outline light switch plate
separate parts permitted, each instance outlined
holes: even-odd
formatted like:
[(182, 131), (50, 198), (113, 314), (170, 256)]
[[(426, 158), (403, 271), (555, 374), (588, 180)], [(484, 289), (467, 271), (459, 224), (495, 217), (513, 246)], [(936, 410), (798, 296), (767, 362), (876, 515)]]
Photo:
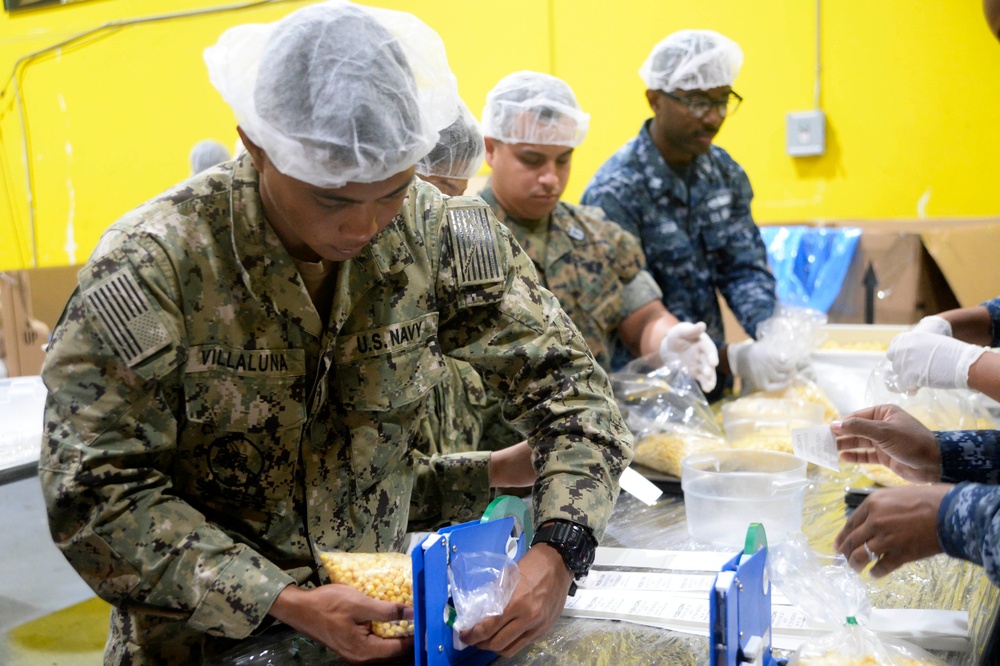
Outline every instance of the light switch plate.
[(825, 151), (825, 115), (823, 111), (813, 110), (814, 111), (792, 112), (787, 114), (786, 135), (786, 141), (787, 153), (791, 156), (810, 156), (823, 155)]

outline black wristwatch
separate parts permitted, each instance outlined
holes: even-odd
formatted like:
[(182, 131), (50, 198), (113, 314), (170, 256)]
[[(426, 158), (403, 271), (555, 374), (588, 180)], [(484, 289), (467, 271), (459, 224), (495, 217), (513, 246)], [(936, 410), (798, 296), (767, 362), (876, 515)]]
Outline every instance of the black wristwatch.
[(596, 542), (589, 529), (579, 524), (564, 520), (555, 520), (545, 525), (537, 530), (532, 540), (532, 546), (539, 543), (547, 543), (559, 551), (565, 564), (574, 577), (578, 580), (586, 576), (595, 559), (596, 551)]

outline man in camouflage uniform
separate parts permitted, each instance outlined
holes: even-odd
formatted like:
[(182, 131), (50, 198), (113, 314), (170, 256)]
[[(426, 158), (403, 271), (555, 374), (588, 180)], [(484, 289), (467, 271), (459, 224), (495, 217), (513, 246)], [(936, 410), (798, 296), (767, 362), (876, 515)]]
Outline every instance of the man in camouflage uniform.
[[(630, 437), (612, 400), (606, 377), (551, 294), (540, 287), (530, 262), (480, 200), (442, 198), (436, 189), (413, 179), (413, 167), (453, 117), (455, 89), (440, 41), (432, 31), (409, 14), (331, 3), (308, 6), (273, 24), (241, 26), (226, 32), (206, 54), (211, 79), (235, 111), (247, 154), (193, 177), (129, 213), (110, 228), (79, 276), (79, 283), (53, 335), (42, 377), (49, 389), (40, 470), (54, 540), (84, 579), (113, 607), (107, 664), (192, 663), (207, 661), (277, 619), (356, 662), (405, 656), (412, 642), (374, 637), (368, 622), (402, 619), (407, 609), (328, 582), (318, 556), (323, 550), (380, 551), (401, 549), (416, 467), (410, 449), (430, 389), (444, 377), (446, 354), (471, 365), (502, 400), (503, 416), (529, 435), (535, 472), (535, 525), (563, 522), (599, 540), (616, 499), (618, 477), (631, 458)], [(464, 635), (470, 644), (510, 655), (548, 630), (559, 616), (572, 577), (557, 546), (540, 542), (519, 563), (522, 579), (503, 615), (485, 620)], [(418, 470), (464, 486), (469, 459)], [(489, 454), (476, 454), (480, 477), (505, 482), (504, 468)]]
[(636, 238), (608, 219), (600, 209), (573, 205), (560, 200), (569, 178), (574, 148), (585, 138), (590, 117), (581, 110), (570, 85), (552, 75), (522, 70), (502, 78), (488, 94), (482, 120), (486, 146), (486, 160), (493, 170), (482, 196), (534, 263), (547, 288), (553, 292), (586, 339), (599, 364), (611, 371), (620, 350), (632, 355), (679, 353), (687, 370), (709, 391), (714, 386), (717, 351), (705, 332), (705, 324), (683, 325), (661, 304), (662, 293), (647, 270), (644, 255)]
[[(593, 176), (580, 201), (601, 208), (619, 225), (638, 236), (667, 308), (682, 321), (706, 323), (709, 336), (721, 350), (726, 340), (716, 291), (720, 291), (746, 332), (753, 338), (758, 324), (772, 315), (776, 305), (775, 281), (766, 264), (766, 249), (751, 215), (752, 188), (744, 171), (723, 149), (711, 144), (727, 115), (736, 109), (741, 98), (730, 87), (742, 62), (742, 52), (736, 44), (715, 32), (687, 30), (670, 35), (656, 45), (640, 70), (654, 117), (645, 122), (637, 137), (618, 150)], [(755, 387), (781, 388), (791, 381), (794, 369), (781, 364), (762, 345), (753, 350), (745, 343), (720, 355), (720, 391), (733, 372)]]

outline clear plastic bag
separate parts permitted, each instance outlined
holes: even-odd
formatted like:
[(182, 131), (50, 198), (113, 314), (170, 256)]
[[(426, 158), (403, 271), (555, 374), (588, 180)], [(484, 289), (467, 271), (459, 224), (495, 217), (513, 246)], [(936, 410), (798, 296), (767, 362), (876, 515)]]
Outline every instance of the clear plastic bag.
[(790, 659), (789, 666), (836, 666), (854, 665), (889, 666), (944, 665), (945, 663), (919, 647), (893, 637), (883, 636), (865, 626), (872, 610), (865, 586), (859, 575), (852, 570), (843, 556), (821, 557), (810, 548), (804, 535), (799, 534), (789, 538), (786, 542), (768, 548), (767, 571), (772, 582), (793, 603), (803, 609), (812, 621), (837, 627), (830, 632), (806, 640)]
[(456, 617), (452, 627), (458, 631), (464, 631), (474, 626), (487, 617), (502, 615), (520, 579), (520, 572), (515, 562), (504, 554), (489, 552), (460, 552), (452, 557), (448, 571), (450, 590), (456, 613)]
[(977, 428), (976, 409), (970, 397), (970, 392), (958, 389), (939, 389), (923, 387), (912, 393), (900, 393), (890, 390), (885, 383), (886, 370), (890, 367), (888, 360), (883, 359), (875, 365), (869, 378), (866, 389), (866, 400), (869, 405), (886, 404), (894, 404), (903, 409), (931, 430), (960, 430)]
[[(412, 562), (410, 556), (400, 553), (370, 553), (324, 552), (320, 557), (332, 583), (343, 584), (350, 586), (373, 598), (413, 606), (412, 578)], [(412, 636), (414, 629), (411, 619), (394, 622), (372, 622), (372, 633), (383, 638), (394, 638)]]
[(651, 356), (635, 360), (611, 376), (614, 395), (627, 425), (635, 438), (634, 463), (680, 478), (680, 460), (691, 453), (728, 448), (721, 429), (700, 387), (683, 368), (678, 357), (661, 364), (657, 355), (656, 360)]

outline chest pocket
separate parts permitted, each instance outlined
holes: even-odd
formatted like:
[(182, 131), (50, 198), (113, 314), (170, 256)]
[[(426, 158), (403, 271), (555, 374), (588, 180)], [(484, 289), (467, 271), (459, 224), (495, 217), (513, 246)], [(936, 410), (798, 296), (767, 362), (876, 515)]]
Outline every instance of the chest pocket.
[(236, 432), (275, 432), (301, 425), (306, 420), (305, 397), (305, 359), (303, 350), (234, 350), (222, 347), (196, 347), (191, 349), (185, 383), (186, 416), (190, 422), (208, 424), (221, 431)]
[(238, 506), (248, 510), (241, 520), (265, 522), (267, 516), (253, 513), (290, 498), (294, 467), (302, 424), (306, 421), (305, 392), (305, 352), (301, 350), (238, 350), (216, 346), (191, 348), (184, 383), (187, 423), (185, 435), (181, 438), (175, 478), (179, 492), (197, 498), (203, 510), (227, 512)]
[(403, 461), (418, 428), (418, 418), (431, 390), (445, 379), (448, 370), (436, 337), (437, 325), (436, 313), (430, 313), (419, 318), (381, 328), (343, 335), (337, 342), (335, 380), (340, 401), (346, 411), (346, 419), (350, 432), (351, 463), (358, 492), (362, 492), (394, 471)]

